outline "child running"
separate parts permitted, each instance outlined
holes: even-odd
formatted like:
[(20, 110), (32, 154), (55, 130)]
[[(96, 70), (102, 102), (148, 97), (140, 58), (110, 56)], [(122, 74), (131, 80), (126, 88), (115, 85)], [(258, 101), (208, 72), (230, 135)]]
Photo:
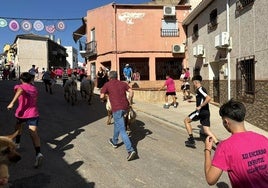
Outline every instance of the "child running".
[(39, 119), (39, 114), (38, 110), (37, 105), (38, 92), (36, 87), (32, 84), (33, 78), (31, 74), (27, 72), (25, 72), (20, 75), (20, 78), (21, 84), (15, 85), (14, 89), (15, 93), (14, 97), (10, 103), (7, 107), (8, 111), (9, 110), (13, 108), (16, 101), (18, 100), (18, 106), (15, 113), (15, 116), (17, 120), (15, 130), (19, 130), (15, 142), (18, 149), (20, 146), (20, 141), (22, 130), (22, 124), (25, 123), (28, 127), (33, 144), (35, 148), (36, 154), (36, 159), (34, 165), (35, 168), (37, 168), (41, 165), (43, 157), (43, 156), (40, 151), (40, 139), (37, 131)]

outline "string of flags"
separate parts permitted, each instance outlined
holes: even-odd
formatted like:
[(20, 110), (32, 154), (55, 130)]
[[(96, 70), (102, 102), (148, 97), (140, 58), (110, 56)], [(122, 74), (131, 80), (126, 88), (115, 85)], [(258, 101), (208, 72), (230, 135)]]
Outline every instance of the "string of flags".
[(52, 24), (51, 21), (48, 23), (44, 22), (44, 20), (38, 19), (37, 20), (33, 19), (23, 19), (19, 18), (17, 19), (5, 18), (1, 18), (0, 16), (0, 28), (8, 27), (11, 31), (16, 32), (20, 30), (21, 29), (26, 32), (30, 32), (30, 31), (34, 30), (38, 32), (45, 31), (51, 34), (55, 32), (56, 31), (63, 31), (67, 28), (66, 27), (64, 20), (79, 20), (77, 19), (65, 19), (63, 20), (49, 19), (54, 21), (53, 22)]

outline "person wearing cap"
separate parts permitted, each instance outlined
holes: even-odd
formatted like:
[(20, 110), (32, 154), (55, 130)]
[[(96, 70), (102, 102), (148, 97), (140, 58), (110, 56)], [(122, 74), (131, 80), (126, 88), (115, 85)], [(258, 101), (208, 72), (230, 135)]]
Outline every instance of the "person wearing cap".
[(246, 130), (244, 121), (246, 114), (246, 109), (243, 103), (232, 99), (220, 106), (219, 113), (222, 119), (222, 123), (226, 130), (231, 133), (230, 137), (220, 142), (216, 149), (212, 160), (211, 161), (212, 141), (209, 136), (205, 141), (205, 146), (204, 153), (205, 159), (204, 164), (204, 168), (206, 180), (209, 185), (213, 185), (217, 183), (223, 171), (227, 171), (232, 187), (237, 188), (264, 188), (268, 187), (268, 138), (263, 135), (250, 131)]
[(130, 64), (126, 64), (123, 70), (123, 72), (125, 79), (127, 82), (131, 82), (131, 79), (133, 75), (133, 73), (132, 68), (128, 65)]
[(193, 121), (197, 121), (199, 120), (203, 128), (204, 132), (204, 133), (212, 138), (216, 145), (218, 144), (218, 140), (215, 135), (214, 135), (210, 129), (210, 116), (209, 103), (211, 99), (211, 98), (207, 93), (206, 89), (202, 86), (201, 81), (202, 83), (202, 76), (198, 75), (197, 75), (192, 78), (192, 80), (194, 85), (196, 89), (196, 107), (195, 111), (191, 113), (184, 119), (184, 123), (187, 131), (189, 135), (189, 137), (187, 141), (185, 141), (185, 146), (188, 147), (195, 148), (195, 142), (191, 125), (192, 120)]
[[(100, 98), (103, 102), (105, 100), (105, 96), (108, 95), (111, 105), (112, 109), (112, 113), (114, 120), (114, 131), (113, 136), (110, 140), (109, 138), (109, 143), (115, 148), (117, 148), (119, 139), (118, 140), (119, 135), (120, 133), (120, 135), (128, 153), (127, 159), (128, 161), (132, 160), (136, 157), (136, 153), (128, 136), (126, 130), (125, 125), (125, 121), (124, 116), (127, 112), (131, 103), (133, 96), (133, 92), (131, 88), (127, 83), (120, 81), (117, 79), (118, 75), (116, 71), (110, 71), (108, 77), (109, 77), (109, 81), (105, 83), (100, 92)], [(127, 99), (127, 97), (126, 92), (130, 93), (129, 94)]]

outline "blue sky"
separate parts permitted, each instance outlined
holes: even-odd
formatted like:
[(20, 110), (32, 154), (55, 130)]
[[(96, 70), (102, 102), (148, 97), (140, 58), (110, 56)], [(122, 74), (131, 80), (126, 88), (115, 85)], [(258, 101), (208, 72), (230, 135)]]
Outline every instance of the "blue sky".
[[(74, 42), (71, 34), (83, 24), (81, 18), (85, 16), (87, 11), (110, 3), (114, 2), (118, 4), (138, 4), (148, 2), (152, 0), (149, 0), (84, 0), (19, 0), (15, 1), (5, 1), (1, 2), (0, 17), (1, 18), (7, 21), (7, 26), (3, 26), (0, 21), (0, 44), (1, 54), (3, 48), (5, 44), (12, 44), (14, 41), (17, 35), (29, 33), (32, 33), (40, 35), (49, 35), (45, 28), (41, 31), (37, 31), (33, 25), (37, 19), (43, 22), (44, 26), (51, 25), (57, 25), (61, 20), (64, 24), (65, 28), (61, 30), (57, 30), (51, 34), (57, 39), (61, 39), (61, 44), (64, 46), (72, 46), (78, 49), (78, 45)], [(28, 20), (32, 25), (32, 29), (28, 31), (22, 30), (21, 24), (23, 20)], [(12, 31), (9, 24), (14, 19), (19, 25), (19, 31)], [(79, 59), (81, 61), (83, 60), (80, 56)]]

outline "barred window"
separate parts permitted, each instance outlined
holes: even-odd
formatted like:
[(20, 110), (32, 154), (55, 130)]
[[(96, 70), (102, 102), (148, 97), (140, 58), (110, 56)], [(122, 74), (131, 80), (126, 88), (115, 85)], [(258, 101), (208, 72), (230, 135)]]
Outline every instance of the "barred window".
[(245, 102), (252, 102), (254, 101), (255, 93), (255, 56), (250, 56), (248, 57), (237, 59), (237, 98)]

